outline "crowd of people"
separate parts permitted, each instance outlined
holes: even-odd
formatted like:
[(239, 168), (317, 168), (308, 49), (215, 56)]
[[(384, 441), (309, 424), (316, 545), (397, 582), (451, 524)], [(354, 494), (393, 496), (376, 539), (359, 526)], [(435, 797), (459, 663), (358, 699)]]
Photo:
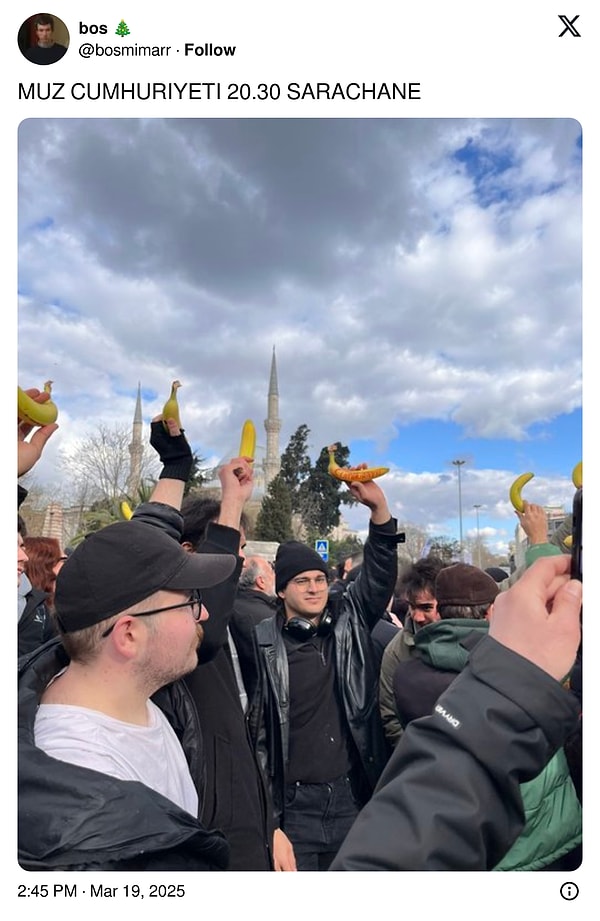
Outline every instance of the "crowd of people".
[[(398, 572), (398, 529), (383, 490), (375, 480), (347, 484), (355, 499), (368, 511), (368, 536), (360, 554), (342, 563), (334, 581), (323, 558), (307, 544), (292, 539), (279, 544), (274, 562), (244, 553), (248, 523), (244, 509), (254, 488), (252, 458), (236, 457), (220, 467), (221, 499), (183, 495), (194, 461), (185, 433), (174, 419), (154, 418), (149, 439), (163, 466), (149, 501), (137, 507), (130, 521), (120, 521), (92, 533), (67, 554), (56, 541), (29, 534), (18, 514), (18, 861), (27, 870), (212, 870), (287, 871), (418, 870), (574, 870), (581, 862), (582, 822), (581, 747), (581, 582), (571, 578), (569, 555), (546, 535), (540, 507), (527, 503), (519, 517), (531, 544), (523, 571), (503, 580), (475, 566), (427, 557)], [(18, 422), (18, 477), (34, 468), (57, 424), (38, 427)], [(26, 393), (42, 403), (48, 396), (32, 388)], [(18, 484), (19, 508), (27, 492)]]

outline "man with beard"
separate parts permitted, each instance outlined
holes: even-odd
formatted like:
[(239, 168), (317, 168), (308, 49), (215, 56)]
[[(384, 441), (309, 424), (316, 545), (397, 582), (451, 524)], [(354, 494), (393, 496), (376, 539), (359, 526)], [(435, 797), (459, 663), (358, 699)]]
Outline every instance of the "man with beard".
[[(89, 535), (73, 552), (58, 574), (55, 601), (55, 616), (60, 636), (19, 661), (19, 863), (28, 870), (224, 870), (228, 862), (228, 846), (221, 832), (207, 830), (198, 819), (198, 794), (192, 778), (202, 757), (197, 713), (182, 677), (196, 668), (206, 612), (200, 591), (228, 580), (242, 564), (238, 557), (225, 553), (188, 554), (164, 529), (153, 524), (151, 514), (117, 523)], [(161, 479), (147, 508), (159, 502), (167, 481)]]

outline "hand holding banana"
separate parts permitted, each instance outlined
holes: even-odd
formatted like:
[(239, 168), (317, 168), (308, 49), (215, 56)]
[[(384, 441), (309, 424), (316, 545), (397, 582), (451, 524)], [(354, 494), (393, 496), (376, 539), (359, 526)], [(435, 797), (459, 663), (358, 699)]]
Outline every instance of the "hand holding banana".
[(31, 388), (26, 391), (18, 386), (18, 413), (17, 436), (18, 461), (17, 468), (18, 478), (30, 471), (40, 458), (48, 440), (58, 428), (56, 420), (58, 413), (57, 406), (51, 401), (51, 388), (52, 382), (48, 381), (44, 386), (44, 390), (40, 391), (36, 388)]
[(377, 477), (384, 475), (389, 471), (389, 467), (377, 467), (369, 468), (365, 462), (352, 468), (340, 467), (335, 460), (335, 450), (339, 445), (335, 444), (328, 447), (329, 459), (328, 471), (332, 476), (341, 481), (349, 483), (356, 482), (367, 482)]
[(44, 385), (43, 391), (39, 394), (48, 394), (47, 399), (40, 401), (18, 386), (18, 415), (19, 421), (31, 426), (42, 426), (53, 424), (56, 420), (58, 416), (58, 409), (51, 397), (53, 381), (48, 380)]
[[(531, 472), (527, 472), (516, 478), (512, 484), (509, 491), (509, 495), (511, 503), (516, 511), (522, 513), (524, 509), (524, 503), (521, 494), (523, 488), (535, 475)], [(580, 461), (574, 467), (572, 473), (572, 482), (577, 489), (582, 486), (582, 462)]]
[(522, 513), (524, 509), (524, 503), (521, 494), (522, 489), (535, 475), (531, 472), (527, 472), (517, 477), (510, 487), (509, 495), (511, 503), (516, 511)]

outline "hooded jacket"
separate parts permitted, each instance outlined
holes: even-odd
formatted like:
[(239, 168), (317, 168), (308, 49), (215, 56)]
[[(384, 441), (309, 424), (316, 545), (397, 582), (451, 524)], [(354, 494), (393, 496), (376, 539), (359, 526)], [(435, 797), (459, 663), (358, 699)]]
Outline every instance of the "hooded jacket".
[(522, 831), (525, 821), (520, 784), (536, 777), (578, 724), (578, 705), (575, 697), (542, 669), (485, 634), (470, 655), (467, 665), (448, 687), (429, 716), (410, 722), (384, 770), (372, 798), (361, 811), (329, 869), (333, 871), (480, 871), (495, 869)]
[[(522, 832), (511, 848), (494, 869), (499, 870), (539, 870), (560, 859), (581, 843), (581, 807), (570, 774), (564, 750), (560, 748), (537, 776), (520, 787), (526, 821)], [(488, 632), (488, 620), (456, 619), (441, 619), (424, 627), (415, 635), (415, 655), (410, 661), (399, 664), (393, 678), (394, 694), (399, 718), (404, 727), (413, 720), (431, 713), (439, 697), (466, 666), (470, 653)]]

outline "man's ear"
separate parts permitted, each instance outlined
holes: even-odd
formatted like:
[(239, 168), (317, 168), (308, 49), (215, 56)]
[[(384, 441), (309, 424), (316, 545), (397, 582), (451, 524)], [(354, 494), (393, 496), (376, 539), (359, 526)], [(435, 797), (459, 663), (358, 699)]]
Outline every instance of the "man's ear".
[(191, 542), (187, 541), (183, 541), (180, 546), (187, 552), (191, 553), (195, 552), (194, 548)]
[(138, 625), (135, 618), (131, 617), (125, 617), (115, 622), (114, 628), (110, 636), (112, 642), (119, 654), (126, 658), (131, 658), (135, 655), (137, 648)]

